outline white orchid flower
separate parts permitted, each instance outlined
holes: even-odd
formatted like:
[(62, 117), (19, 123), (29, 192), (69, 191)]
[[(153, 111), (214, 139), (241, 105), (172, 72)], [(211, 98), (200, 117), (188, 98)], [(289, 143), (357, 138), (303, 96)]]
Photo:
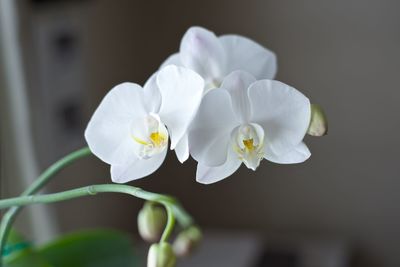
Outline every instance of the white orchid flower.
[[(236, 70), (246, 71), (250, 73), (258, 79), (274, 79), (277, 69), (276, 57), (274, 53), (255, 42), (245, 37), (237, 35), (223, 35), (218, 37), (212, 32), (201, 27), (190, 27), (182, 38), (180, 46), (180, 51), (170, 56), (161, 66), (162, 67), (172, 64), (186, 67), (193, 70), (203, 77), (205, 81), (205, 93), (214, 88), (218, 88), (226, 75)], [(188, 136), (184, 135), (178, 144), (176, 150), (179, 151), (178, 158), (180, 162), (184, 162), (189, 157)]]
[(258, 79), (274, 79), (277, 69), (276, 57), (274, 53), (255, 42), (245, 37), (237, 35), (223, 35), (218, 37), (212, 32), (206, 29), (199, 27), (191, 27), (184, 35), (181, 41), (179, 53), (172, 54), (162, 65), (163, 66), (171, 64), (180, 65), (194, 70), (204, 78), (206, 90), (219, 87), (225, 76), (236, 70), (240, 70), (248, 72)]
[(171, 139), (171, 149), (174, 149), (181, 139), (186, 133), (187, 129), (196, 113), (203, 95), (204, 81), (198, 74), (189, 69), (170, 65), (160, 70), (147, 81), (144, 88), (134, 83), (123, 83), (114, 87), (104, 98), (90, 120), (85, 133), (85, 137), (92, 152), (103, 161), (111, 165), (111, 177), (114, 182), (123, 183), (144, 177), (156, 171), (164, 160), (166, 155), (169, 138)]
[(256, 81), (255, 77), (245, 72), (235, 71), (225, 78), (220, 89), (211, 90), (204, 96), (196, 117), (193, 122), (189, 134), (189, 141), (191, 154), (198, 163), (196, 178), (198, 182), (206, 184), (217, 182), (233, 174), (243, 162), (250, 169), (254, 170), (259, 166), (260, 161), (264, 158), (272, 162), (285, 164), (302, 162), (309, 158), (310, 153), (307, 147), (302, 141), (307, 131), (310, 121), (310, 103), (307, 97), (295, 89), (283, 83), (272, 80), (262, 80)]

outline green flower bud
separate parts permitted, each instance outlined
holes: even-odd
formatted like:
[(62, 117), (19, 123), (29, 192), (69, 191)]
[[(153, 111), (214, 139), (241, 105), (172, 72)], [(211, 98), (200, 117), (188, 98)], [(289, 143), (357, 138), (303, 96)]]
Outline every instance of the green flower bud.
[(158, 244), (154, 244), (150, 247), (148, 255), (147, 267), (172, 267), (176, 266), (176, 257), (172, 248), (170, 244), (165, 242), (163, 242)]
[(311, 118), (309, 127), (307, 133), (312, 136), (322, 136), (327, 134), (328, 130), (328, 122), (325, 114), (320, 106), (316, 104), (311, 104)]
[(151, 202), (146, 202), (144, 206), (140, 211), (138, 215), (138, 227), (139, 233), (144, 240), (150, 242), (155, 242), (159, 240), (162, 234), (167, 222), (167, 215), (165, 209), (155, 203)]
[(174, 251), (177, 256), (180, 257), (186, 256), (190, 254), (198, 245), (201, 242), (202, 236), (201, 230), (197, 227), (195, 226), (191, 226), (185, 230), (180, 233), (175, 240), (173, 244)]

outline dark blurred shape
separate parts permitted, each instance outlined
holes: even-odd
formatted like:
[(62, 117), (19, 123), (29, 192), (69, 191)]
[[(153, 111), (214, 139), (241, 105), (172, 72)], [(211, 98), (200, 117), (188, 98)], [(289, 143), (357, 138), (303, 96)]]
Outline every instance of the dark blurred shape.
[(59, 109), (56, 114), (57, 120), (59, 123), (61, 128), (67, 132), (73, 134), (77, 132), (81, 132), (83, 127), (82, 114), (82, 106), (80, 102), (74, 100), (70, 100), (60, 105)]
[(79, 38), (76, 37), (72, 31), (60, 31), (54, 33), (53, 42), (54, 56), (61, 60), (65, 61), (69, 59), (72, 59), (79, 48), (78, 46)]
[(295, 253), (290, 251), (286, 251), (276, 250), (266, 249), (268, 250), (265, 250), (261, 257), (259, 261), (254, 267), (300, 267), (298, 257), (299, 256)]

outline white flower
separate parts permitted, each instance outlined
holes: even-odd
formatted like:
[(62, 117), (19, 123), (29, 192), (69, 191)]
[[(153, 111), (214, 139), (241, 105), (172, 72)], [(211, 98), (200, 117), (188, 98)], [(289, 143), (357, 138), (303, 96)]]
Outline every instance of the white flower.
[(212, 32), (200, 27), (191, 27), (184, 35), (181, 41), (179, 53), (173, 54), (164, 62), (162, 66), (170, 64), (180, 65), (191, 69), (195, 71), (203, 77), (205, 81), (206, 91), (213, 88), (218, 88), (226, 75), (236, 70), (240, 70), (248, 72), (258, 79), (273, 79), (276, 73), (277, 69), (276, 57), (274, 53), (268, 50), (257, 43), (245, 37), (237, 35), (223, 35), (218, 37)]
[(189, 134), (189, 141), (191, 154), (198, 163), (196, 178), (198, 182), (207, 184), (219, 181), (234, 173), (243, 162), (250, 169), (255, 170), (263, 158), (273, 162), (285, 164), (304, 162), (310, 155), (309, 150), (302, 141), (307, 131), (310, 121), (310, 102), (305, 96), (295, 89), (278, 81), (270, 80), (256, 80), (252, 75), (241, 71), (235, 71), (226, 77), (221, 85), (221, 89), (211, 90), (204, 96), (196, 117), (192, 124)]
[(114, 182), (123, 183), (146, 176), (154, 172), (163, 162), (167, 152), (168, 140), (171, 139), (171, 149), (175, 148), (186, 132), (188, 127), (196, 113), (202, 97), (204, 85), (203, 79), (193, 71), (186, 68), (170, 65), (160, 70), (147, 81), (144, 88), (134, 83), (124, 83), (116, 86), (106, 95), (92, 117), (85, 132), (85, 137), (92, 152), (103, 161), (111, 165), (111, 177)]
[[(258, 79), (273, 79), (276, 73), (277, 69), (276, 57), (274, 53), (255, 42), (245, 37), (237, 35), (223, 35), (218, 37), (212, 32), (201, 27), (190, 27), (182, 38), (180, 46), (180, 51), (170, 56), (160, 67), (164, 67), (170, 64), (178, 65), (186, 67), (195, 71), (205, 79), (205, 93), (214, 88), (218, 88), (226, 75), (236, 70), (247, 71)], [(179, 161), (184, 162), (189, 157), (188, 136), (184, 135), (176, 148)]]

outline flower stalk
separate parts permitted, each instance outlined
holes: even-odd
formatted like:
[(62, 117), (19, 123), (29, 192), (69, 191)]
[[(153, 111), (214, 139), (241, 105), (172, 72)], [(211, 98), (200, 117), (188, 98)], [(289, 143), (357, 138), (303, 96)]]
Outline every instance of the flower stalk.
[[(58, 172), (75, 161), (92, 154), (88, 147), (85, 147), (69, 154), (52, 165), (39, 176), (32, 185), (27, 188), (19, 197), (4, 199), (0, 200), (0, 209), (10, 208), (3, 216), (0, 226), (0, 252), (3, 252), (11, 227), (21, 209), (25, 206), (35, 204), (53, 203), (86, 196), (92, 196), (101, 193), (121, 193), (130, 195), (141, 199), (158, 203), (164, 206), (167, 212), (167, 223), (161, 238), (161, 242), (166, 242), (169, 238), (174, 228), (175, 219), (182, 228), (186, 229), (193, 224), (193, 220), (190, 215), (186, 212), (175, 198), (166, 195), (149, 192), (137, 187), (118, 184), (103, 184), (87, 186), (61, 192), (49, 194), (33, 195), (44, 187)], [(0, 266), (2, 266), (2, 253), (0, 253)]]
[[(84, 157), (91, 155), (91, 152), (87, 146), (83, 148), (73, 152), (62, 158), (53, 164), (48, 168), (20, 195), (23, 196), (28, 196), (34, 194), (44, 187), (57, 173), (67, 166), (71, 164), (77, 160)], [(22, 208), (21, 206), (12, 206), (4, 215), (1, 221), (0, 228), (0, 253), (4, 249), (7, 238), (12, 225)], [(0, 258), (0, 267), (1, 265), (1, 256)]]
[(176, 200), (168, 196), (151, 192), (149, 192), (137, 187), (127, 185), (113, 184), (100, 184), (98, 185), (92, 185), (65, 191), (57, 193), (38, 195), (23, 196), (1, 200), (0, 201), (0, 209), (12, 207), (18, 207), (35, 204), (41, 204), (58, 202), (86, 196), (92, 196), (101, 193), (121, 193), (130, 195), (144, 200), (156, 202), (161, 204), (166, 208), (168, 217), (167, 225), (160, 241), (167, 241), (173, 229), (175, 221), (175, 217), (182, 227), (186, 228), (192, 222), (192, 218), (187, 213), (176, 201)]

